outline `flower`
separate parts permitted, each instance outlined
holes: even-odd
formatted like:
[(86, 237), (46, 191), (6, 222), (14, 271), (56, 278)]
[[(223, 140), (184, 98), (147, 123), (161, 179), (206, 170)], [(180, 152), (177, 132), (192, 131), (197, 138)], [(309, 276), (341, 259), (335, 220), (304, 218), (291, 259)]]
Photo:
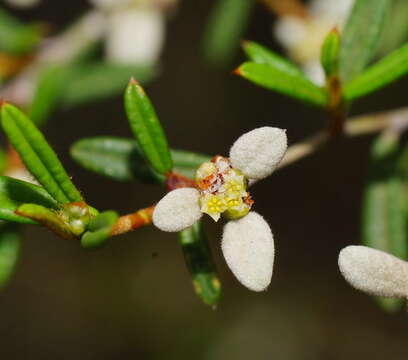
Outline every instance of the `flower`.
[(408, 262), (402, 260), (394, 256), (382, 251), (363, 246), (348, 246), (340, 251), (338, 262), (341, 273), (350, 284), (357, 289), (368, 293), (372, 295), (396, 298), (408, 298)]
[(127, 64), (148, 65), (153, 64), (158, 60), (164, 43), (165, 29), (165, 19), (164, 8), (167, 2), (174, 2), (174, 0), (153, 1), (119, 0), (90, 0), (95, 6), (106, 12), (107, 18), (106, 27), (107, 25), (105, 48), (107, 59), (113, 63)]
[(302, 65), (303, 69), (310, 79), (319, 85), (324, 85), (324, 73), (320, 63), (320, 54), (321, 46), (325, 37), (329, 31), (336, 27), (342, 28), (347, 18), (349, 12), (355, 0), (312, 0), (309, 4), (309, 12), (305, 18), (291, 15), (281, 17), (276, 23), (274, 27), (274, 34), (278, 40), (286, 50), (289, 56), (296, 62)]
[(287, 140), (285, 130), (271, 127), (261, 127), (242, 135), (231, 147), (229, 157), (216, 156), (209, 162), (203, 163), (196, 172), (196, 179), (197, 188), (182, 188), (171, 191), (158, 202), (153, 213), (153, 224), (163, 231), (176, 232), (190, 227), (202, 217), (205, 212), (216, 221), (222, 216), (229, 220), (224, 227), (221, 249), (229, 267), (238, 280), (246, 287), (254, 291), (261, 291), (267, 289), (272, 276), (274, 257), (274, 245), (273, 236), (269, 226), (262, 216), (251, 210), (253, 202), (248, 191), (248, 184), (266, 177), (272, 173), (283, 157), (287, 148)]

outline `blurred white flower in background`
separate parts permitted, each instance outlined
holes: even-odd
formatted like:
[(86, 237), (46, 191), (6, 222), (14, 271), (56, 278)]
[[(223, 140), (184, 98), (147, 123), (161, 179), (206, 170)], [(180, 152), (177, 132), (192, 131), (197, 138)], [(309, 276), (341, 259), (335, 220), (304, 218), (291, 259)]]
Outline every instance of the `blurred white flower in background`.
[(272, 277), (274, 258), (274, 245), (273, 236), (268, 224), (259, 214), (251, 210), (253, 202), (247, 189), (249, 181), (263, 179), (271, 174), (284, 156), (287, 148), (287, 138), (284, 130), (271, 127), (262, 127), (251, 131), (238, 138), (231, 148), (229, 158), (215, 156), (212, 161), (203, 163), (198, 169), (196, 175), (197, 188), (182, 188), (171, 191), (158, 202), (153, 213), (153, 224), (163, 231), (176, 232), (186, 229), (201, 219), (205, 212), (217, 222), (222, 214), (228, 221), (224, 228), (222, 240), (222, 252), (229, 267), (238, 280), (249, 289), (255, 291), (264, 291), (268, 286)]
[(27, 8), (32, 7), (37, 5), (42, 1), (40, 0), (4, 0), (4, 2), (11, 6), (13, 6), (17, 8)]
[(107, 59), (112, 62), (122, 64), (128, 64), (145, 65), (156, 63), (161, 53), (164, 44), (165, 34), (166, 10), (168, 7), (175, 4), (176, 0), (89, 0), (93, 5), (105, 12), (107, 17), (105, 50)]
[(310, 0), (308, 7), (308, 12), (305, 17), (301, 17), (289, 15), (283, 16), (278, 19), (274, 26), (274, 34), (277, 39), (285, 49), (289, 57), (302, 66), (304, 71), (312, 81), (319, 85), (324, 85), (324, 73), (320, 63), (320, 48), (327, 33), (335, 27), (341, 30), (353, 5), (354, 0)]

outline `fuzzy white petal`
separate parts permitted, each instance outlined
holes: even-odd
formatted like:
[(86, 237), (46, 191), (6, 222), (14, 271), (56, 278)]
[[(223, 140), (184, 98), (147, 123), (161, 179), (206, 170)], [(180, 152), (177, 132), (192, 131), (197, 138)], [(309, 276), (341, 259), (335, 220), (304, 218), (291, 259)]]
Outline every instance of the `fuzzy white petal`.
[(258, 180), (269, 176), (280, 162), (287, 148), (287, 139), (285, 130), (272, 127), (261, 127), (244, 134), (236, 140), (230, 150), (230, 159), (233, 167), (239, 169), (248, 178)]
[(116, 63), (133, 64), (150, 64), (157, 61), (164, 43), (165, 25), (164, 15), (159, 10), (146, 8), (147, 9), (127, 9), (116, 13), (112, 16), (110, 24), (110, 30), (107, 35), (106, 52), (109, 60)]
[(178, 232), (191, 226), (201, 218), (202, 214), (199, 204), (199, 194), (198, 190), (191, 188), (180, 188), (172, 191), (162, 198), (156, 206), (153, 215), (153, 224), (161, 230), (169, 232)]
[(256, 291), (262, 291), (266, 289), (270, 283), (273, 271), (274, 255), (274, 245), (273, 236), (269, 226), (262, 216), (254, 212), (250, 212), (249, 214), (239, 220), (229, 221), (224, 227), (222, 242), (222, 252), (229, 267), (238, 280), (245, 286), (251, 290)]
[(340, 252), (338, 261), (340, 270), (347, 281), (354, 287), (370, 294), (379, 296), (400, 298), (408, 296), (408, 263), (400, 259), (382, 251), (363, 246), (348, 246)]

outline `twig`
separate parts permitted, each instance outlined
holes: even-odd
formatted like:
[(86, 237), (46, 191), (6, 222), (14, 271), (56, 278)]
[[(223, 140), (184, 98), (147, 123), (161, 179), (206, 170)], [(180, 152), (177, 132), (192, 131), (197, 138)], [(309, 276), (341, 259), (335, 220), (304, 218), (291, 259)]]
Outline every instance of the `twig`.
[[(390, 127), (397, 129), (401, 132), (408, 128), (408, 108), (403, 108), (397, 110), (360, 116), (352, 118), (346, 121), (344, 131), (344, 135), (347, 137), (359, 136), (378, 132)], [(285, 167), (317, 151), (332, 139), (328, 132), (322, 131), (305, 140), (289, 147), (284, 158), (280, 164), (279, 168)]]

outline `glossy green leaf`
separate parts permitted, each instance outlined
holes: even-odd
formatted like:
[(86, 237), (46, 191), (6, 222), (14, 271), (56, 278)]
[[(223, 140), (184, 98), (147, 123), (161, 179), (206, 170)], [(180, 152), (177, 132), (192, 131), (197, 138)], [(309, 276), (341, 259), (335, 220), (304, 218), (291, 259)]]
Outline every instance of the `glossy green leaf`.
[[(401, 258), (408, 260), (407, 225), (407, 193), (397, 167), (398, 143), (398, 139), (394, 136), (388, 133), (384, 133), (375, 141), (371, 153), (369, 175), (365, 190), (363, 202), (363, 220), (362, 227), (363, 243), (367, 246), (385, 251)], [(379, 299), (377, 300), (386, 311), (399, 308), (398, 300), (392, 301), (388, 300)]]
[(166, 137), (152, 104), (141, 86), (136, 81), (132, 80), (127, 87), (125, 94), (125, 107), (127, 115), (131, 128), (136, 139), (145, 156), (149, 163), (155, 170), (161, 174), (165, 174), (172, 170), (173, 165), (171, 156)]
[(20, 237), (18, 227), (14, 224), (1, 223), (0, 226), (0, 289), (4, 288), (8, 283), (15, 270), (19, 256), (20, 250)]
[(70, 239), (76, 239), (77, 237), (71, 230), (70, 226), (64, 221), (61, 215), (60, 211), (56, 211), (40, 205), (36, 204), (22, 204), (16, 211), (16, 213), (27, 218), (39, 223), (48, 228), (52, 231), (58, 235), (63, 238)]
[(213, 63), (218, 64), (224, 64), (231, 61), (236, 52), (239, 48), (239, 43), (244, 32), (247, 26), (251, 11), (255, 3), (253, 0), (218, 0), (211, 12), (204, 34), (204, 52), (207, 59)]
[(393, 52), (376, 63), (367, 69), (344, 87), (344, 97), (348, 100), (353, 100), (382, 88), (391, 83), (397, 80), (408, 73), (408, 43)]
[(18, 222), (21, 223), (36, 224), (36, 222), (25, 217), (19, 216), (14, 212), (24, 203), (33, 203), (42, 205), (48, 208), (57, 208), (57, 204), (55, 201), (42, 187), (5, 176), (0, 176), (0, 219), (8, 221)]
[(3, 52), (14, 55), (20, 55), (31, 51), (39, 42), (41, 38), (40, 35), (40, 27), (37, 25), (27, 25), (17, 19), (3, 9), (0, 8), (0, 51)]
[(1, 111), (1, 122), (4, 130), (10, 142), (19, 154), (28, 170), (49, 193), (56, 200), (61, 203), (65, 203), (82, 200), (82, 196), (73, 184), (56, 155), (42, 134), (28, 117), (17, 108), (10, 104), (3, 104)]
[(321, 50), (320, 62), (325, 72), (327, 78), (337, 75), (338, 69), (339, 60), (340, 44), (340, 35), (337, 29), (333, 29), (333, 30), (329, 32), (324, 41)]
[(44, 69), (39, 76), (36, 86), (36, 88), (30, 110), (30, 117), (31, 119), (37, 127), (41, 127), (47, 120), (58, 104), (61, 99), (61, 95), (65, 87), (67, 76), (67, 72), (62, 66), (51, 66)]
[(390, 0), (357, 0), (354, 4), (342, 35), (340, 54), (340, 71), (342, 82), (347, 83), (361, 73), (375, 53), (381, 39), (381, 34), (386, 17), (390, 4)]
[(109, 97), (122, 94), (127, 85), (131, 76), (135, 76), (141, 83), (145, 84), (155, 78), (157, 72), (156, 68), (149, 66), (120, 65), (108, 63), (99, 62), (95, 63), (76, 64), (71, 70), (69, 78), (66, 81), (61, 101), (65, 106), (70, 107), (76, 106), (91, 102), (99, 101)]
[[(88, 170), (92, 171), (104, 176), (120, 181), (124, 181), (139, 180), (150, 183), (161, 183), (166, 179), (149, 167), (136, 141), (132, 139), (100, 136), (102, 137), (87, 138), (77, 141), (71, 148), (71, 155), (75, 161)], [(196, 170), (203, 162), (210, 160), (210, 156), (181, 150), (171, 150), (171, 154), (174, 162), (174, 171), (188, 177), (193, 178)]]
[(216, 306), (220, 299), (221, 293), (221, 284), (217, 275), (214, 263), (208, 241), (203, 229), (201, 222), (197, 222), (195, 225), (179, 233), (179, 237), (186, 264), (192, 278), (194, 288), (197, 294), (206, 305)]
[(255, 42), (249, 41), (244, 41), (242, 44), (243, 49), (250, 60), (258, 64), (265, 64), (277, 69), (284, 73), (292, 74), (294, 76), (305, 78), (306, 77), (302, 70), (296, 65), (292, 63), (283, 57), (269, 49)]
[(82, 247), (87, 248), (91, 248), (98, 247), (104, 244), (111, 234), (114, 225), (119, 217), (117, 213), (113, 211), (106, 211), (101, 213), (90, 222), (88, 229), (83, 235), (81, 239), (81, 243)]
[(266, 88), (295, 98), (309, 104), (321, 107), (326, 106), (328, 101), (328, 96), (326, 90), (316, 85), (302, 75), (295, 74), (291, 71), (288, 71), (284, 65), (280, 66), (272, 66), (268, 64), (260, 64), (252, 62), (246, 62), (239, 67), (236, 71), (237, 74), (247, 79), (256, 84)]

